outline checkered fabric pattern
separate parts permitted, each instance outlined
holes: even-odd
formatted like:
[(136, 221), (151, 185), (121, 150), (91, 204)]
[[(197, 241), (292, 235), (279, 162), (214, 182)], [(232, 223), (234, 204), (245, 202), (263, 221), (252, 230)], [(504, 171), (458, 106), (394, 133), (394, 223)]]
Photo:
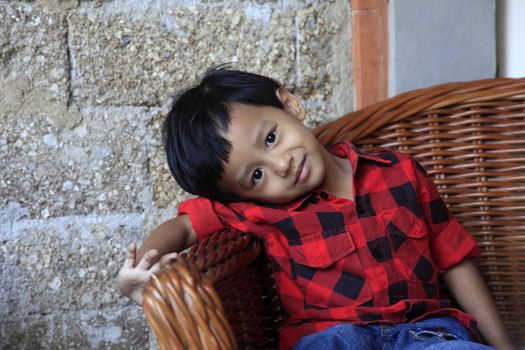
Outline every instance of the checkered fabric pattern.
[(242, 202), (225, 204), (201, 198), (192, 199), (180, 205), (179, 214), (188, 214), (199, 239), (203, 238), (212, 232), (229, 227), (254, 235), (263, 240), (266, 250), (272, 261), (275, 279), (282, 305), (286, 313), (285, 325), (281, 331), (280, 349), (289, 349), (302, 337), (343, 322), (357, 324), (410, 322), (433, 316), (453, 316), (475, 333), (475, 320), (471, 316), (451, 307), (449, 301), (440, 298), (438, 275), (467, 257), (480, 255), (475, 241), (451, 215), (426, 171), (413, 159), (405, 154), (389, 151), (374, 153), (364, 153), (350, 143), (339, 143), (330, 148), (331, 153), (350, 160), (353, 169), (354, 201), (338, 198), (321, 189), (284, 205), (268, 205)]

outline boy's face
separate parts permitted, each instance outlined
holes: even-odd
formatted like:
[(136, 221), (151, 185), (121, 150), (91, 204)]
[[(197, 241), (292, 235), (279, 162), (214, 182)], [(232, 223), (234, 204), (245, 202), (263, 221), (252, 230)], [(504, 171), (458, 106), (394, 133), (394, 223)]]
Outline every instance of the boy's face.
[(329, 154), (310, 131), (302, 123), (305, 112), (298, 99), (285, 89), (281, 88), (275, 92), (285, 107), (284, 110), (268, 106), (254, 106), (234, 103), (231, 107), (231, 122), (229, 130), (224, 136), (231, 142), (232, 148), (229, 160), (225, 167), (225, 172), (219, 183), (232, 192), (244, 198), (269, 203), (286, 203), (315, 189), (321, 185), (325, 176), (325, 157)]

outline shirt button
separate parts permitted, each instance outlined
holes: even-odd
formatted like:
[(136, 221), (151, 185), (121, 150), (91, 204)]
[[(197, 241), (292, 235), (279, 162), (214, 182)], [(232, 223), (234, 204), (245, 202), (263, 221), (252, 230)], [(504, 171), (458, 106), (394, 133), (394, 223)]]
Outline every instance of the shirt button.
[(326, 200), (330, 197), (329, 196), (328, 194), (324, 192), (320, 192), (320, 197), (325, 200)]

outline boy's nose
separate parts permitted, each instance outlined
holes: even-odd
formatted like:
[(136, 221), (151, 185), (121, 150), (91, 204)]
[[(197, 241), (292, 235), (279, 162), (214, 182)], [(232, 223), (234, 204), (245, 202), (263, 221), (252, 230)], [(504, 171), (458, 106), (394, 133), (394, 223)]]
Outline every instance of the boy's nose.
[(275, 165), (275, 170), (278, 175), (283, 177), (287, 176), (291, 167), (292, 159), (291, 155), (289, 153), (285, 153), (275, 158), (274, 167)]

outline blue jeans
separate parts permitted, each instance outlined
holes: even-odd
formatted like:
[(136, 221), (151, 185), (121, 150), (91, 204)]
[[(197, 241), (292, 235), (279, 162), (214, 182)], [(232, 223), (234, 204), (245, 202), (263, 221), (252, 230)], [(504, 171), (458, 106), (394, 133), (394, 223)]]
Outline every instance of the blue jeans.
[(427, 319), (419, 322), (393, 325), (375, 325), (357, 326), (350, 324), (340, 324), (329, 328), (323, 331), (304, 337), (294, 346), (293, 350), (317, 349), (328, 350), (344, 349), (367, 350), (417, 350), (421, 349), (442, 350), (489, 350), (494, 348), (478, 343), (473, 340), (464, 326), (457, 320), (451, 317), (439, 317)]

